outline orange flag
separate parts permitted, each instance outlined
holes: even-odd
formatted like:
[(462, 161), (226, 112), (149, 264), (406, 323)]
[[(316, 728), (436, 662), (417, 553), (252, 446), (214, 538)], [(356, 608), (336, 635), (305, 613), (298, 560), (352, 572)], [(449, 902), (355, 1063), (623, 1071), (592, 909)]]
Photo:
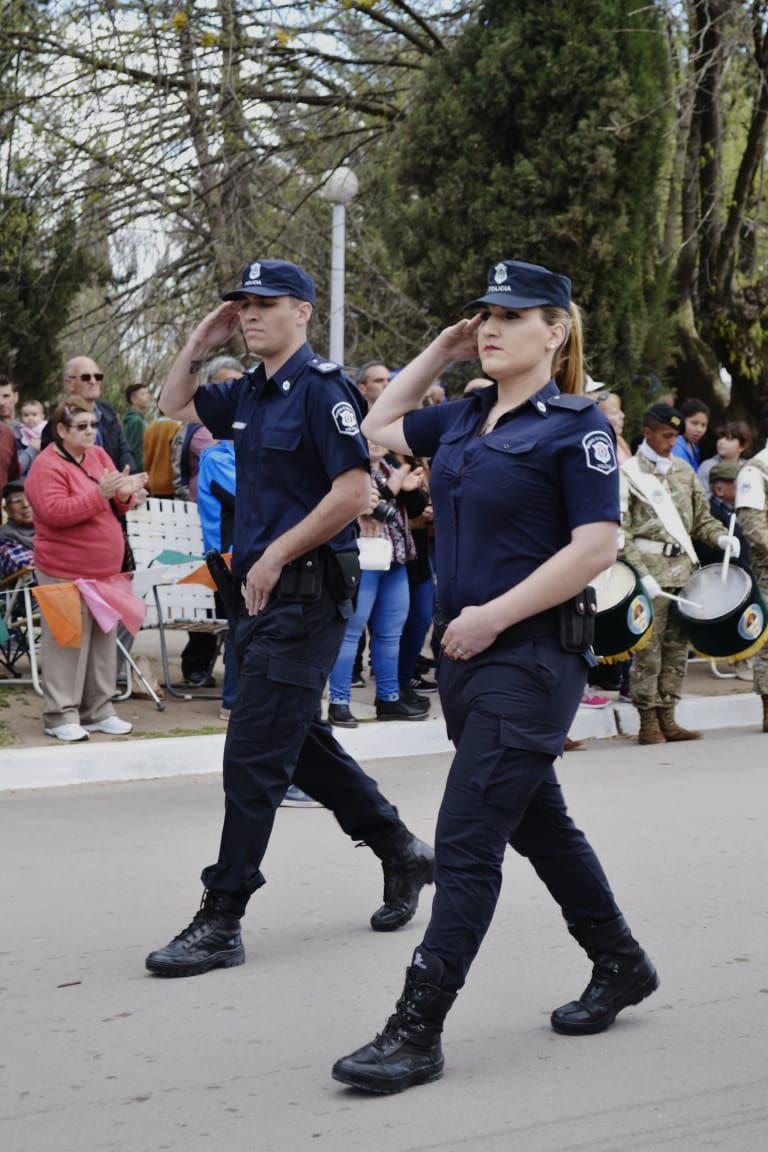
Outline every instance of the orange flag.
[[(216, 584), (206, 564), (203, 564), (192, 572), (178, 581), (179, 584), (195, 584), (204, 586), (214, 591), (218, 590)], [(231, 571), (231, 552), (221, 555), (227, 566)]]
[(65, 582), (57, 584), (37, 586), (30, 590), (37, 600), (41, 611), (56, 642), (63, 646), (77, 648), (81, 646), (82, 634), (81, 599), (80, 594), (74, 582)]

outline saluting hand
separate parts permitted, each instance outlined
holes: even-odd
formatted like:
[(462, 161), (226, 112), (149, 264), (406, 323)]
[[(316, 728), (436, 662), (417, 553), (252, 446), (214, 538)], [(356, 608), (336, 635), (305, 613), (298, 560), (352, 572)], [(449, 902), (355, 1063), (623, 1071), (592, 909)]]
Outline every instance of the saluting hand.
[(468, 606), (463, 609), (459, 616), (452, 621), (445, 632), (442, 641), (442, 648), (445, 655), (451, 660), (467, 660), (487, 649), (495, 640), (499, 631), (486, 606)]
[(229, 301), (221, 304), (204, 318), (196, 327), (191, 338), (192, 342), (209, 347), (213, 347), (226, 344), (238, 328), (242, 301)]
[(452, 360), (462, 361), (475, 359), (478, 355), (477, 338), (478, 330), (482, 322), (482, 315), (478, 314), (469, 319), (462, 319), (457, 323), (444, 329), (436, 339), (436, 343), (445, 354)]

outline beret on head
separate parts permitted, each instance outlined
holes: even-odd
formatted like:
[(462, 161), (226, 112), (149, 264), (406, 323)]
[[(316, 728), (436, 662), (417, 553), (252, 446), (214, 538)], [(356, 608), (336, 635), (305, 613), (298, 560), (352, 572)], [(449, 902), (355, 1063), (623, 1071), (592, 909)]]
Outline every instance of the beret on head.
[(651, 406), (645, 413), (643, 417), (643, 422), (644, 426), (654, 422), (674, 428), (678, 432), (682, 431), (684, 422), (682, 415), (677, 409), (665, 403), (658, 403)]

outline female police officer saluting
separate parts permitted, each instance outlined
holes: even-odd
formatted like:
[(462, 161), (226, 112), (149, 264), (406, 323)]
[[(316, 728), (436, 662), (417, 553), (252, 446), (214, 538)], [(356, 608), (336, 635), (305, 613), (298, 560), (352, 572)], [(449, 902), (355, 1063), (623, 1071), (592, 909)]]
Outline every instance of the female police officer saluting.
[[(477, 314), (448, 328), (389, 385), (362, 425), (366, 435), (395, 451), (434, 457), (431, 479), (436, 535), (439, 615), (445, 626), (438, 680), (448, 730), (456, 749), (438, 819), (436, 838), (436, 889), (430, 925), (407, 970), (404, 991), (382, 1035), (333, 1066), (334, 1079), (371, 1091), (390, 1093), (439, 1077), (443, 1066), (440, 1038), (444, 1019), (464, 981), (492, 918), (501, 885), (501, 866), (507, 843), (529, 860), (563, 911), (569, 930), (593, 962), (592, 979), (582, 996), (552, 1013), (553, 1029), (564, 1034), (587, 1034), (607, 1029), (621, 1009), (641, 1001), (659, 985), (653, 964), (631, 935), (593, 850), (568, 816), (554, 768), (584, 689), (587, 663), (579, 645), (568, 602), (615, 559), (619, 505), (614, 440), (604, 416), (580, 393), (583, 373), (579, 312), (570, 302), (570, 280), (538, 266), (503, 260), (490, 269), (487, 293), (470, 305)], [(479, 349), (483, 373), (497, 383), (452, 404), (420, 408), (421, 396), (452, 360), (475, 358)]]

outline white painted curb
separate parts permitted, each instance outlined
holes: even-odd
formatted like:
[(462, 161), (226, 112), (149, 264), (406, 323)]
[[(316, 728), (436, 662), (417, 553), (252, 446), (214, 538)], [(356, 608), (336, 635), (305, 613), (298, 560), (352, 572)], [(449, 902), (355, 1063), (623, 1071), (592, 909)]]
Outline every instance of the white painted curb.
[[(146, 740), (121, 740), (4, 750), (0, 755), (0, 791), (65, 786), (86, 783), (135, 780), (220, 772), (224, 741), (223, 734)], [(336, 736), (352, 757), (364, 762), (397, 757), (407, 758), (452, 752), (442, 718), (417, 722), (362, 723), (356, 730), (335, 729)], [(711, 697), (691, 697), (683, 701), (675, 714), (682, 725), (703, 730), (727, 727), (760, 727), (762, 720), (761, 702), (754, 693)], [(639, 722), (636, 710), (628, 704), (615, 704), (599, 710), (579, 709), (570, 733), (574, 739), (601, 738), (637, 734)]]

